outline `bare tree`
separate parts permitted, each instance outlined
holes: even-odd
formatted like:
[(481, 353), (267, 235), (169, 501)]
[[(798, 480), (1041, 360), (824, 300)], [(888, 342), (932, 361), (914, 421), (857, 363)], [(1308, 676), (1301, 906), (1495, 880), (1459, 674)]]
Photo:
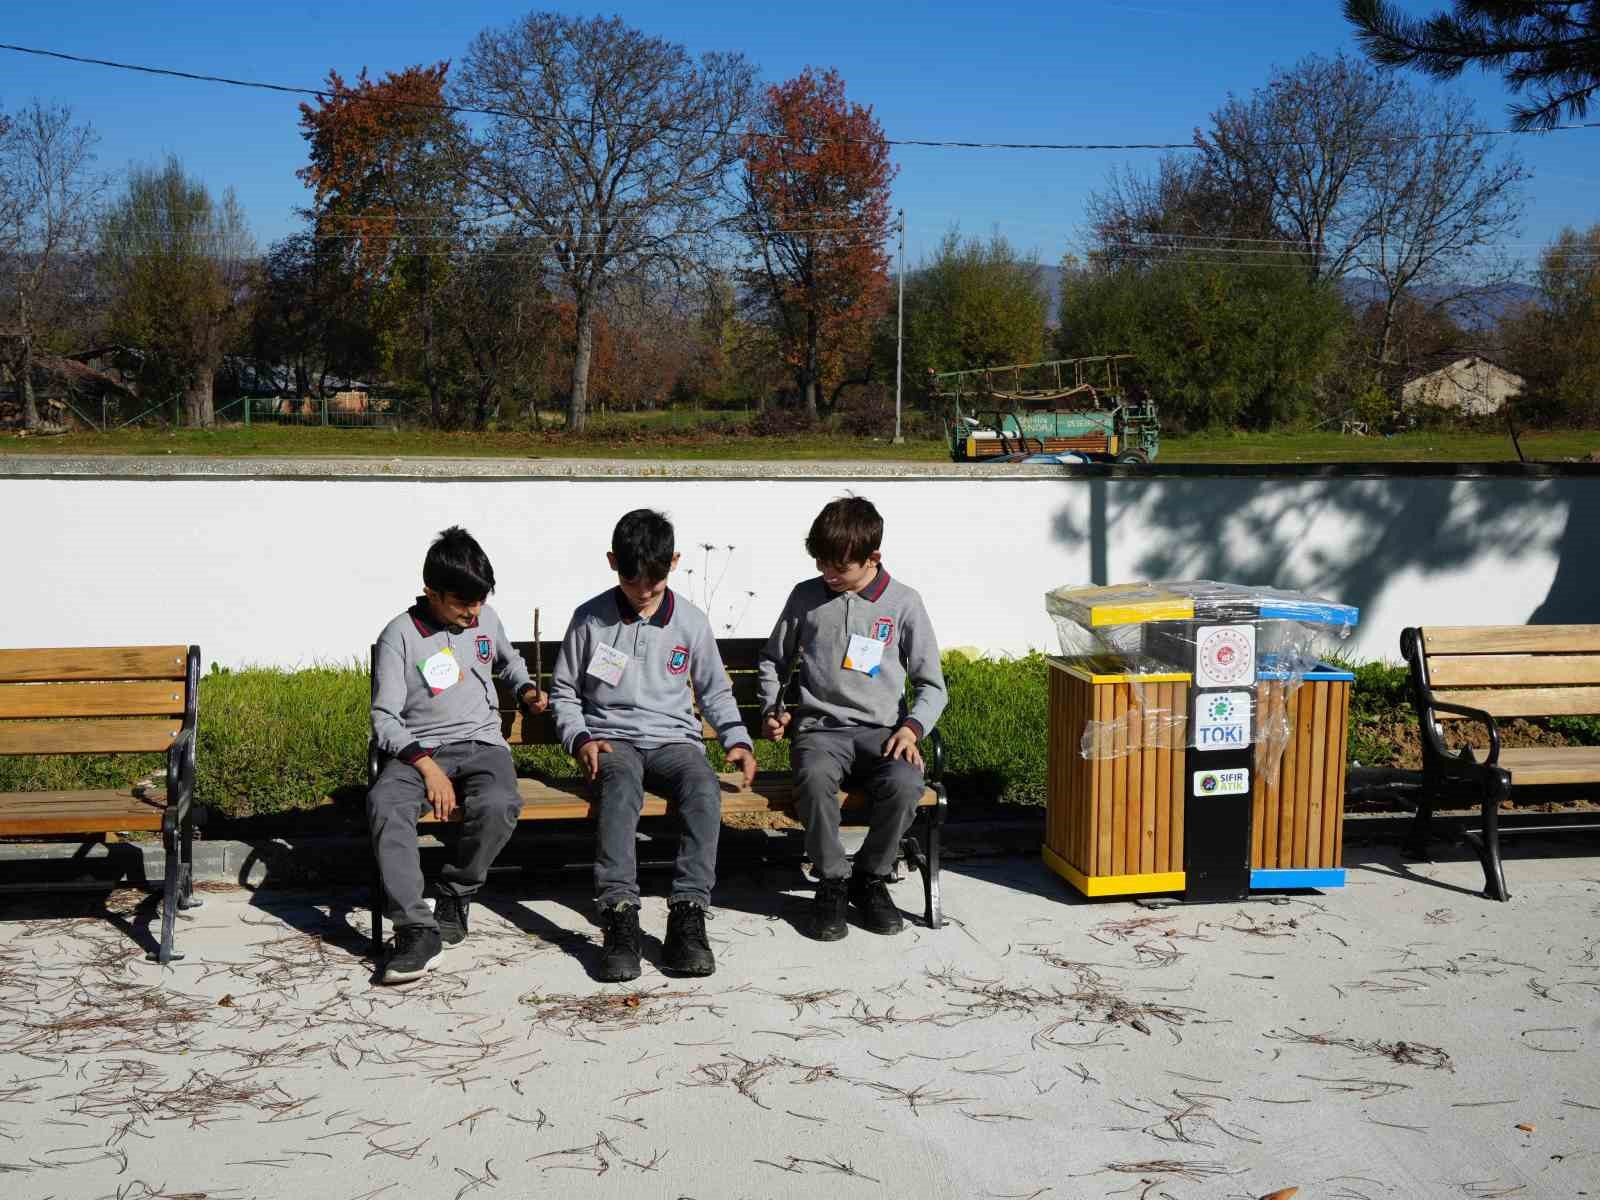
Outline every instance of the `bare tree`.
[(1495, 153), (1493, 139), (1474, 132), (1477, 121), (1470, 101), (1451, 97), (1426, 98), (1409, 92), (1393, 114), (1397, 127), (1427, 135), (1420, 138), (1398, 138), (1377, 142), (1364, 189), (1363, 218), (1365, 232), (1350, 260), (1380, 286), (1384, 313), (1371, 352), (1380, 370), (1390, 365), (1391, 345), (1399, 302), (1427, 287), (1430, 306), (1439, 309), (1505, 282), (1511, 272), (1506, 258), (1496, 253), (1497, 244), (1516, 231), (1524, 203), (1517, 186), (1527, 175), (1517, 158)]
[(1214, 192), (1233, 199), (1233, 211), (1254, 209), (1268, 217), (1262, 224), (1280, 232), (1283, 242), (1243, 242), (1263, 252), (1298, 252), (1313, 280), (1341, 277), (1349, 271), (1367, 234), (1371, 212), (1361, 199), (1376, 165), (1385, 157), (1385, 138), (1408, 132), (1398, 118), (1410, 91), (1401, 81), (1341, 54), (1329, 59), (1309, 55), (1290, 70), (1275, 70), (1267, 85), (1246, 100), (1233, 97), (1213, 115), (1209, 133), (1195, 136), (1205, 176)]
[(92, 240), (95, 207), (104, 188), (104, 180), (91, 172), (96, 136), (88, 125), (73, 124), (71, 108), (35, 101), (8, 120), (0, 113), (0, 290), (13, 307), (14, 322), (8, 334), (0, 322), (0, 347), (20, 390), (25, 428), (38, 428), (40, 418), (33, 384), (34, 360), (41, 326), (59, 316), (59, 309), (70, 300), (66, 283), (71, 268), (82, 263)]
[(596, 307), (617, 277), (660, 270), (680, 274), (716, 228), (713, 208), (741, 146), (736, 130), (751, 106), (755, 69), (739, 54), (707, 53), (694, 62), (682, 46), (649, 36), (614, 19), (587, 19), (535, 12), (505, 28), (486, 30), (472, 43), (455, 88), (462, 104), (496, 110), (481, 138), (472, 173), (493, 214), (506, 216), (547, 251), (576, 307), (576, 340), (567, 423), (574, 432), (585, 428)]

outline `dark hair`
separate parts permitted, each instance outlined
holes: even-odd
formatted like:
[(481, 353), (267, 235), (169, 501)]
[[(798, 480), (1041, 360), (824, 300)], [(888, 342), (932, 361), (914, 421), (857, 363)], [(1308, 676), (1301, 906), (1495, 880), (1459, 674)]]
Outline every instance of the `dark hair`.
[(465, 603), (475, 603), (483, 600), (495, 589), (495, 575), (489, 559), (477, 541), (464, 528), (452, 526), (440, 532), (430, 546), (423, 565), (423, 579), (426, 586), (439, 593), (451, 592)]
[(625, 514), (618, 522), (613, 532), (611, 549), (616, 559), (619, 576), (625, 580), (643, 577), (653, 583), (664, 579), (670, 571), (675, 551), (675, 534), (673, 525), (664, 514), (650, 509), (638, 509)]
[(824, 563), (835, 564), (865, 562), (872, 553), (880, 549), (883, 531), (883, 519), (871, 502), (862, 497), (846, 496), (831, 501), (817, 515), (805, 540), (805, 548), (812, 557)]

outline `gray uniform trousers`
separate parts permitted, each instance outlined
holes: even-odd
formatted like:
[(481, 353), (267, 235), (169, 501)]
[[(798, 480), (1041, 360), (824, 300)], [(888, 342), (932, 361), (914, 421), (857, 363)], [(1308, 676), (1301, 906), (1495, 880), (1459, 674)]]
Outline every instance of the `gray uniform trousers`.
[(865, 786), (871, 805), (868, 833), (854, 862), (857, 875), (888, 876), (893, 872), (901, 840), (913, 821), (918, 803), (925, 790), (923, 771), (904, 760), (884, 758), (881, 747), (894, 731), (888, 727), (861, 726), (844, 729), (812, 729), (795, 734), (791, 755), (796, 779), (796, 813), (805, 826), (806, 851), (820, 879), (844, 879), (851, 871), (839, 834), (841, 813), (837, 794), (846, 781)]
[[(439, 890), (463, 897), (474, 895), (484, 883), (489, 868), (514, 833), (521, 807), (512, 755), (506, 746), (479, 742), (459, 742), (442, 745), (433, 752), (434, 761), (451, 778), (462, 813), (456, 861), (440, 871)], [(388, 903), (387, 913), (394, 926), (418, 925), (436, 928), (434, 916), (423, 898), (424, 887), (416, 823), (429, 808), (425, 782), (418, 768), (391, 758), (367, 797), (368, 824)]]
[(613, 751), (599, 755), (599, 806), (596, 841), (595, 884), (598, 902), (603, 909), (620, 903), (638, 904), (640, 894), (637, 876), (637, 831), (647, 781), (655, 792), (676, 803), (681, 829), (670, 902), (687, 900), (707, 908), (714, 883), (717, 848), (721, 825), (721, 787), (700, 743), (675, 743), (648, 749), (607, 737)]

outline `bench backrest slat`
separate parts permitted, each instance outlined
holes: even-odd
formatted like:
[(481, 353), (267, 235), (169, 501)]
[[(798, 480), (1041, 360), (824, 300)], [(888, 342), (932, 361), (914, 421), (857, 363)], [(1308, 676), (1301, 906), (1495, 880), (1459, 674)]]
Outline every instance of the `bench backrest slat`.
[(0, 718), (139, 716), (181, 716), (184, 711), (184, 684), (181, 679), (131, 682), (85, 682), (0, 685)]
[(1429, 656), (1441, 654), (1596, 653), (1600, 653), (1600, 625), (1528, 625), (1524, 626), (1426, 627), (1421, 630), (1426, 652)]
[(151, 646), (44, 649), (0, 649), (0, 684), (76, 681), (185, 679), (187, 646)]
[(1600, 655), (1570, 654), (1533, 655), (1529, 654), (1486, 654), (1478, 655), (1430, 654), (1428, 660), (1429, 677), (1435, 688), (1474, 686), (1514, 686), (1600, 684)]
[[(1569, 687), (1565, 688), (1512, 688), (1479, 690), (1467, 689), (1434, 690), (1437, 699), (1482, 710), (1497, 718), (1545, 716), (1570, 716), (1600, 714), (1600, 687)], [(1441, 711), (1435, 713), (1440, 720), (1457, 719), (1454, 714)]]
[(197, 698), (190, 689), (198, 681), (199, 649), (181, 646), (147, 646), (11, 649), (0, 650), (0, 755), (73, 754), (112, 754), (169, 750), (186, 721), (194, 720)]
[[(718, 646), (730, 678), (741, 715), (752, 737), (760, 737), (758, 722), (761, 712), (757, 704), (758, 680), (756, 665), (759, 653), (766, 640), (762, 638), (718, 638)], [(548, 713), (529, 720), (517, 709), (514, 696), (505, 681), (497, 678), (496, 683), (504, 735), (511, 745), (559, 745), (553, 718)], [(541, 687), (548, 688), (550, 673), (560, 648), (560, 642), (541, 642), (542, 669)], [(514, 649), (521, 654), (531, 674), (535, 666), (534, 644), (530, 642), (513, 642)], [(703, 724), (703, 734), (709, 741), (715, 738), (715, 731)]]
[[(1600, 625), (1532, 625), (1528, 626), (1426, 627), (1402, 636), (1402, 649), (1413, 661), (1413, 678), (1437, 700), (1481, 710), (1496, 718), (1600, 715)], [(1441, 723), (1462, 720), (1460, 715), (1430, 707), (1431, 718)]]
[(0, 755), (115, 753), (167, 750), (182, 727), (182, 719), (167, 719), (24, 721), (0, 721)]

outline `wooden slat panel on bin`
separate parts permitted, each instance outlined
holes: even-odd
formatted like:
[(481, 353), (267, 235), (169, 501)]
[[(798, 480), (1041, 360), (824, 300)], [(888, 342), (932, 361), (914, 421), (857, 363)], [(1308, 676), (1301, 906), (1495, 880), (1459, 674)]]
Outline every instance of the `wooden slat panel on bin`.
[[(1111, 854), (1106, 874), (1116, 875), (1126, 873), (1128, 781), (1128, 756), (1123, 752), (1112, 759)], [(1116, 744), (1125, 734), (1128, 709), (1128, 690), (1125, 684), (1117, 684), (1112, 687), (1112, 744), (1114, 751), (1126, 748)]]
[(1158, 801), (1156, 782), (1159, 731), (1157, 712), (1160, 705), (1160, 685), (1155, 684), (1145, 687), (1147, 707), (1143, 723), (1142, 750), (1138, 760), (1142, 775), (1140, 786), (1141, 804), (1141, 820), (1139, 868), (1142, 873), (1152, 873), (1155, 869), (1156, 830)]
[(151, 679), (184, 679), (186, 674), (187, 645), (153, 646), (0, 650), (0, 683)]
[(1294, 852), (1290, 866), (1302, 868), (1306, 866), (1306, 857), (1310, 796), (1315, 776), (1317, 746), (1314, 697), (1303, 687), (1298, 689), (1300, 705), (1297, 715), (1296, 728), (1302, 741), (1302, 752), (1299, 758), (1296, 778)]
[(1188, 685), (1174, 682), (1171, 686), (1171, 708), (1174, 724), (1169, 736), (1171, 748), (1171, 764), (1168, 777), (1170, 795), (1169, 814), (1169, 870), (1181, 872), (1184, 868), (1184, 842), (1183, 837), (1186, 800), (1184, 776), (1186, 756)]
[(1313, 734), (1312, 763), (1306, 808), (1307, 820), (1303, 860), (1299, 866), (1314, 867), (1320, 865), (1322, 858), (1322, 811), (1327, 781), (1325, 773), (1328, 747), (1328, 708), (1329, 690), (1326, 682), (1318, 681), (1312, 684), (1307, 699), (1313, 708), (1312, 728)]
[(1491, 654), (1504, 653), (1600, 653), (1600, 625), (1529, 625), (1515, 626), (1426, 627), (1422, 630), (1425, 652), (1429, 655), (1459, 653)]
[(1096, 731), (1095, 735), (1096, 765), (1096, 796), (1094, 810), (1095, 863), (1093, 872), (1098, 875), (1110, 875), (1115, 873), (1112, 863), (1113, 843), (1113, 822), (1112, 817), (1114, 761), (1109, 754), (1107, 730), (1114, 713), (1116, 686), (1095, 687)]
[(177, 715), (184, 712), (184, 683), (181, 679), (168, 681), (112, 682), (79, 682), (0, 685), (0, 718)]
[(1170, 821), (1171, 793), (1170, 781), (1171, 739), (1170, 719), (1172, 684), (1155, 684), (1152, 689), (1159, 697), (1159, 706), (1168, 715), (1159, 731), (1160, 739), (1150, 756), (1151, 780), (1156, 799), (1155, 811), (1153, 871), (1162, 872), (1170, 871), (1171, 825)]
[(117, 753), (167, 750), (181, 727), (181, 720), (138, 719), (121, 721), (115, 720), (13, 721), (0, 722), (0, 755), (22, 755), (64, 753)]
[(1324, 855), (1319, 867), (1338, 867), (1342, 865), (1342, 847), (1343, 803), (1347, 766), (1347, 735), (1351, 682), (1340, 680), (1327, 683), (1332, 698), (1328, 736), (1330, 774), (1330, 784), (1324, 803), (1325, 834), (1323, 839)]

